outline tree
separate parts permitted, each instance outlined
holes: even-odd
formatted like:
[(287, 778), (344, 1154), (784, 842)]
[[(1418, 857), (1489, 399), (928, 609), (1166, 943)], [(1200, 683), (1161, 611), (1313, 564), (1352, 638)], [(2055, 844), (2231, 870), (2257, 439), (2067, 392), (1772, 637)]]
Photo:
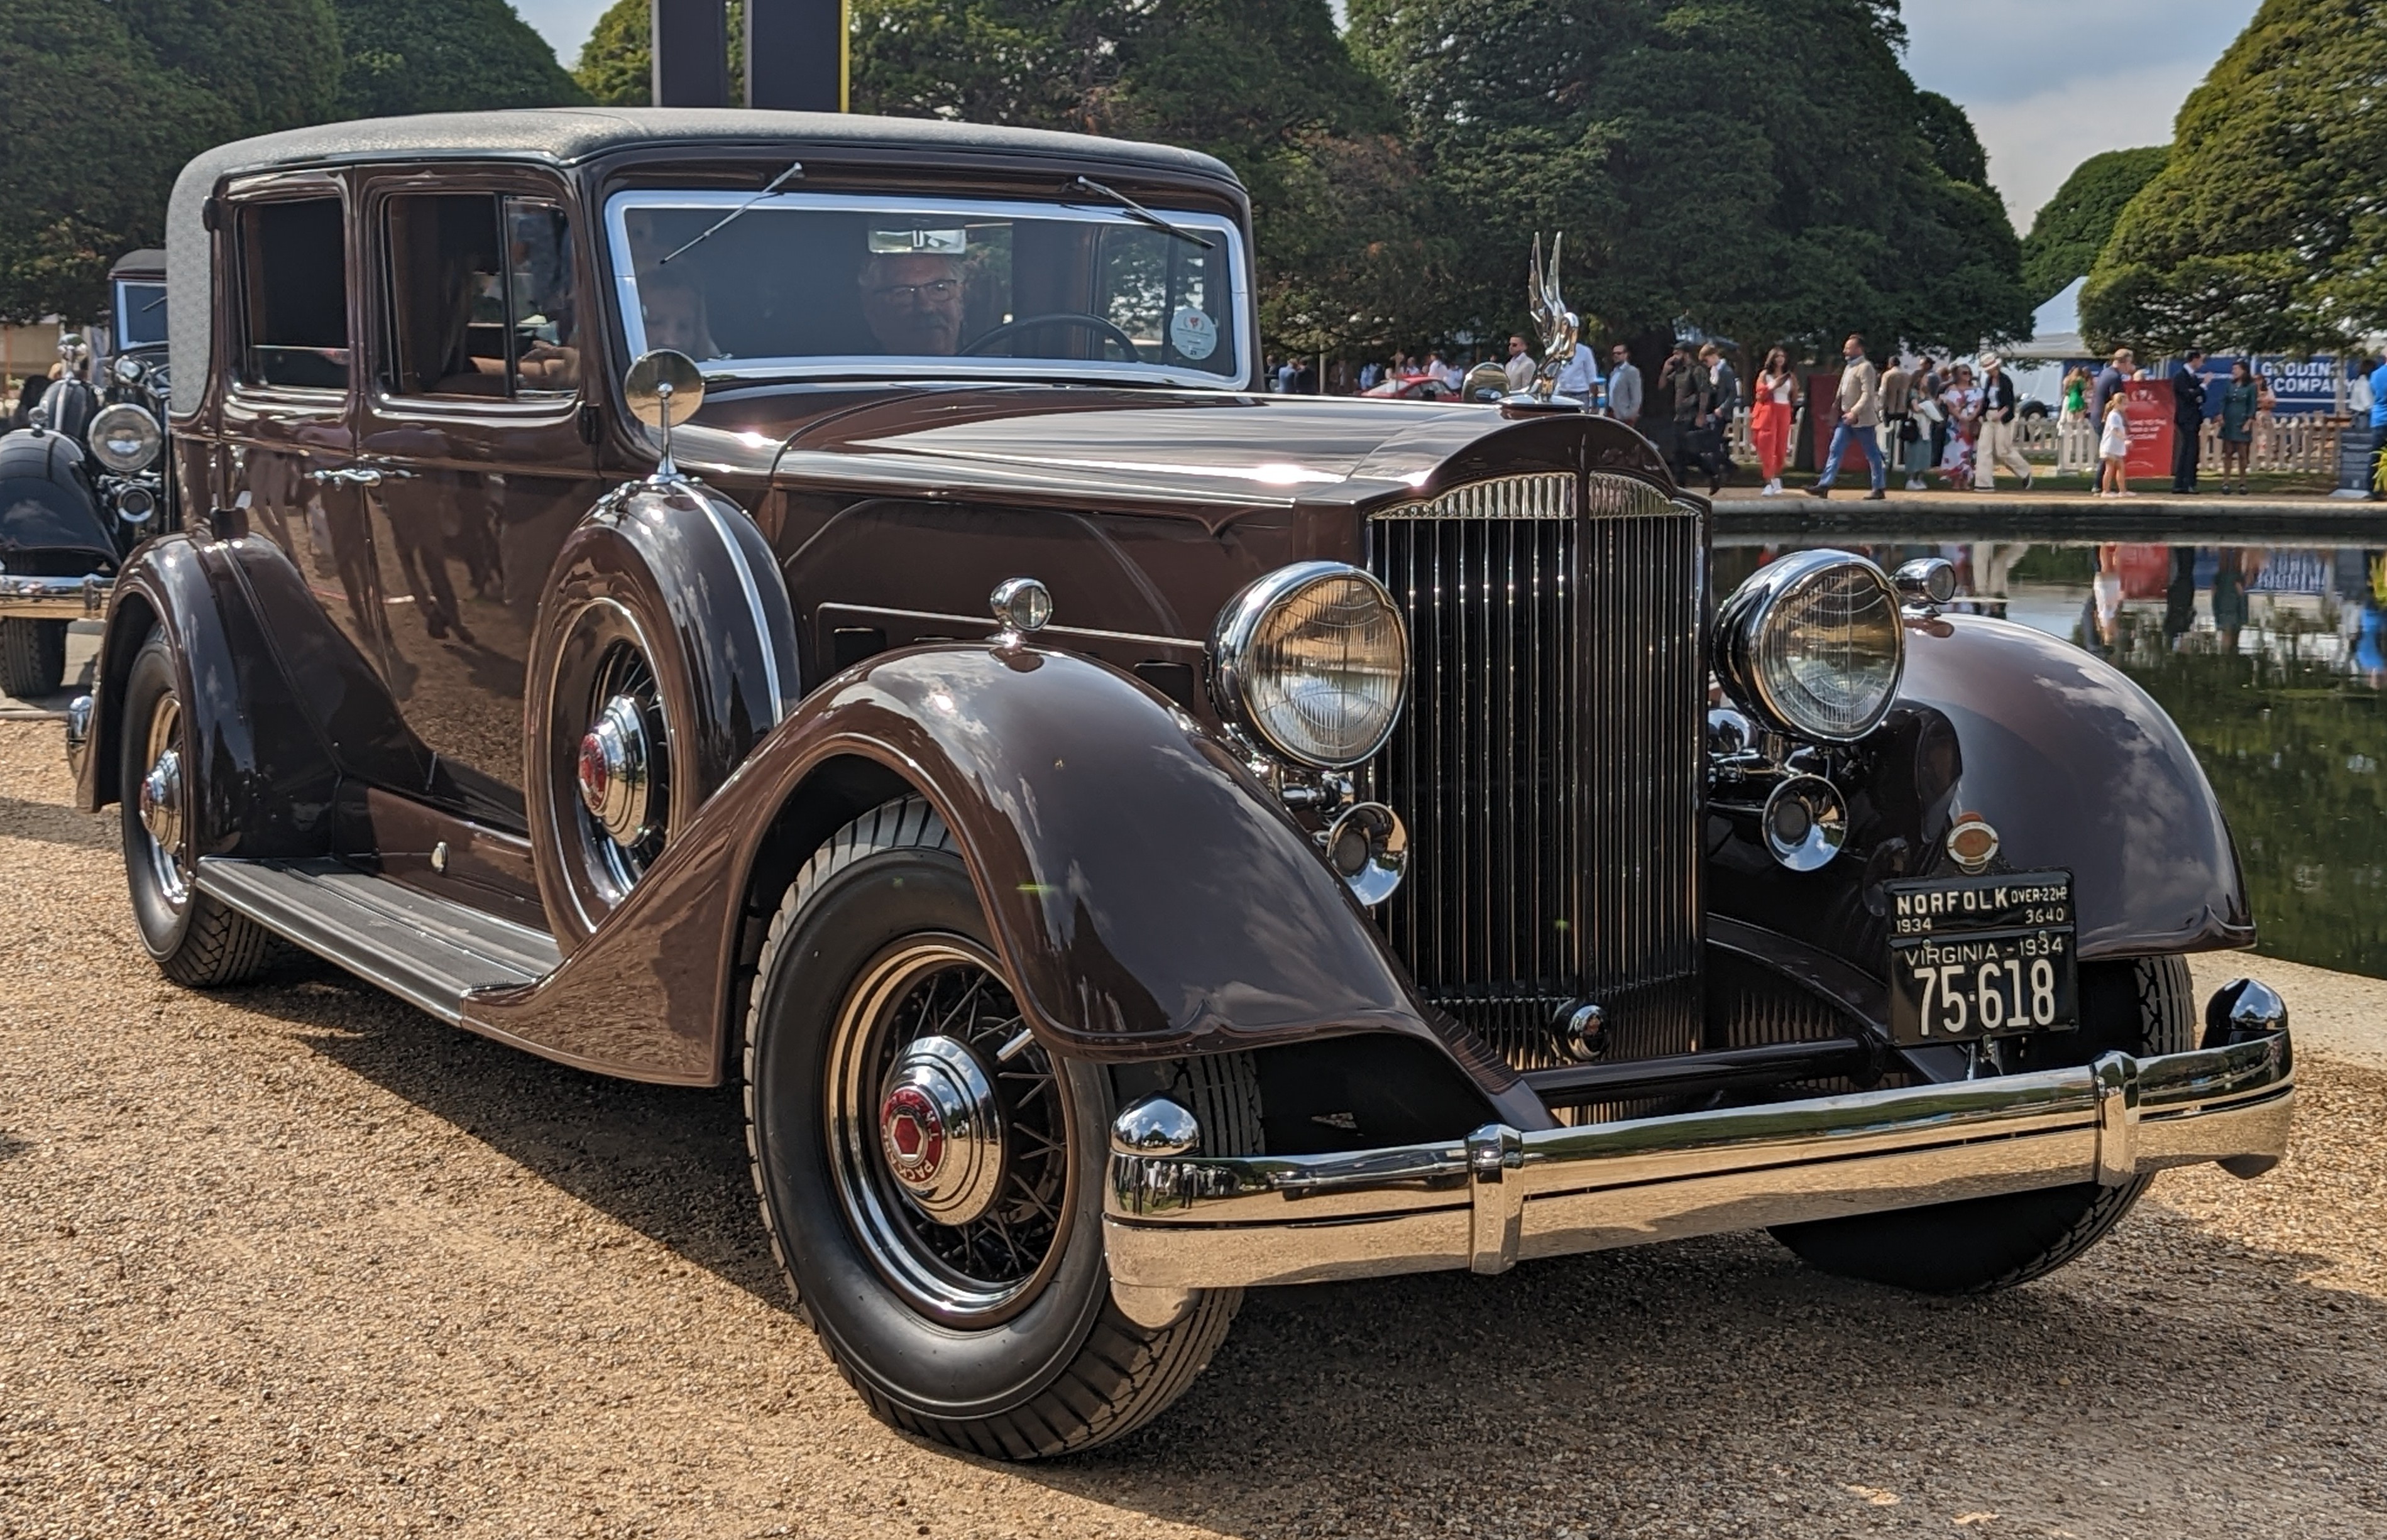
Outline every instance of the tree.
[(1440, 329), (1503, 332), (1522, 319), (1524, 251), (1534, 232), (1567, 231), (1566, 293), (1595, 328), (1623, 335), (1683, 322), (1751, 342), (1786, 338), (1820, 346), (1837, 333), (1860, 329), (1877, 341), (1966, 348), (2028, 331), (2030, 305), (2020, 282), (2019, 248), (2001, 203), (1984, 184), (1985, 158), (1959, 108), (1919, 94), (1897, 59), (1903, 34), (1889, 0), (1351, 0), (1358, 45), (1392, 86), (1428, 174), (1468, 234), (1469, 262), (1440, 308)]
[(335, 0), (343, 57), (338, 103), (341, 115), (350, 117), (585, 103), (590, 96), (564, 71), (549, 44), (518, 16), (508, 0)]
[(2387, 20), (2376, 0), (2267, 0), (2180, 110), (2166, 167), (2127, 205), (2090, 276), (2082, 299), (2083, 330), (2096, 344), (2127, 343), (2162, 353), (2195, 346), (2284, 351), (2331, 350), (2387, 323), (2387, 211), (2379, 196), (2380, 170), (2387, 164)]
[[(651, 9), (650, 0), (615, 0), (597, 20), (574, 66), (573, 78), (596, 104), (610, 106), (651, 106)], [(728, 77), (732, 102), (743, 103), (743, 0), (727, 0), (726, 14)]]
[(2125, 207), (2163, 169), (2170, 153), (2167, 145), (2103, 152), (2081, 162), (2037, 215), (2022, 247), (2025, 285), (2040, 304), (2090, 271), (2111, 235)]
[(81, 321), (103, 311), (107, 268), (124, 251), (161, 242), (166, 197), (177, 170), (193, 154), (222, 140), (319, 120), (331, 112), (340, 54), (328, 0), (122, 0), (109, 6), (84, 0), (9, 0), (0, 7), (0, 320), (25, 321), (54, 313)]

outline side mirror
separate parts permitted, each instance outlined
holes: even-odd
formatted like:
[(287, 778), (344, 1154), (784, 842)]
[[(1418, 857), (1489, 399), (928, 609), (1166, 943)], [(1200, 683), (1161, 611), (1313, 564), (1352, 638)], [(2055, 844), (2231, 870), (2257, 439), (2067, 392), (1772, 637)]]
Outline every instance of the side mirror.
[(1497, 404), (1505, 400), (1509, 393), (1509, 384), (1506, 371), (1500, 364), (1487, 360), (1476, 364), (1466, 372), (1462, 382), (1461, 398), (1471, 404)]
[(697, 362), (683, 353), (668, 349), (650, 351), (636, 360), (625, 374), (624, 388), (625, 406), (636, 421), (660, 431), (662, 441), (657, 474), (669, 477), (677, 473), (671, 454), (671, 430), (674, 421), (684, 421), (701, 408), (705, 393), (704, 380)]

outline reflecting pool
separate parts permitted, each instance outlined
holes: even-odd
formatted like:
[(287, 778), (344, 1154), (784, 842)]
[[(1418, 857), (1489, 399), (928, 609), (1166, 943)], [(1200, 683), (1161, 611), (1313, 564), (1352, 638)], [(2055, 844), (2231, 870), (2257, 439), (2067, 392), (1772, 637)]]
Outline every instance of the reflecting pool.
[(2156, 544), (2088, 541), (1881, 544), (1736, 535), (1718, 537), (1716, 560), (1720, 593), (1781, 550), (1829, 543), (1861, 550), (1887, 566), (1919, 556), (1942, 555), (1957, 565), (1961, 600), (1952, 607), (2002, 614), (2108, 656), (2166, 708), (2200, 758), (2231, 821), (2258, 926), (2258, 951), (2309, 964), (2387, 978), (2387, 526), (2366, 523), (2348, 531), (2369, 545)]

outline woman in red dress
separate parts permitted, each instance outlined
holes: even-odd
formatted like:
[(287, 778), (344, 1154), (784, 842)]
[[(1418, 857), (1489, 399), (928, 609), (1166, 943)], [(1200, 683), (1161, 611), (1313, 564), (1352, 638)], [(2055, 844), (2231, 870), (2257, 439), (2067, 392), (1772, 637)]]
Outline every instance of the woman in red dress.
[(1769, 352), (1752, 390), (1751, 441), (1760, 458), (1764, 482), (1762, 496), (1782, 495), (1780, 476), (1791, 445), (1791, 426), (1799, 392), (1797, 378), (1785, 348), (1776, 346)]

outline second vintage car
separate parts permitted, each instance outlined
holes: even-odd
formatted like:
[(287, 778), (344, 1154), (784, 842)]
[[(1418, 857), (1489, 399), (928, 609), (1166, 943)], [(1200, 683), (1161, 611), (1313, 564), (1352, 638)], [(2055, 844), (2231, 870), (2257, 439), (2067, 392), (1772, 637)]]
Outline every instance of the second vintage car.
[(588, 1070), (675, 1085), (742, 1085), (761, 1218), (811, 1325), (874, 1412), (921, 1435), (1003, 1458), (1081, 1450), (1150, 1420), (1204, 1367), (1248, 1287), (1444, 1268), (1496, 1274), (1529, 1258), (1759, 1225), (1831, 1271), (1936, 1292), (1997, 1288), (2057, 1268), (2115, 1225), (2162, 1167), (2216, 1160), (2252, 1176), (2283, 1152), (2293, 1091), (2284, 1010), (2253, 981), (2194, 1007), (2184, 956), (2254, 939), (2229, 829), (2179, 733), (2142, 691), (2092, 656), (2000, 621), (1941, 613), (1943, 564), (1890, 574), (1845, 552), (1786, 556), (1720, 603), (1709, 591), (1708, 511), (1627, 428), (1547, 402), (1411, 404), (1277, 397), (1261, 390), (1247, 197), (1219, 162), (1167, 147), (917, 120), (660, 108), (426, 117), (302, 130), (212, 150), (183, 173), (170, 212), (173, 522), (115, 580), (92, 701), (70, 740), (85, 807), (118, 803), (135, 918), (161, 969), (193, 987), (250, 978), (279, 937), (335, 961), (450, 1023)]

